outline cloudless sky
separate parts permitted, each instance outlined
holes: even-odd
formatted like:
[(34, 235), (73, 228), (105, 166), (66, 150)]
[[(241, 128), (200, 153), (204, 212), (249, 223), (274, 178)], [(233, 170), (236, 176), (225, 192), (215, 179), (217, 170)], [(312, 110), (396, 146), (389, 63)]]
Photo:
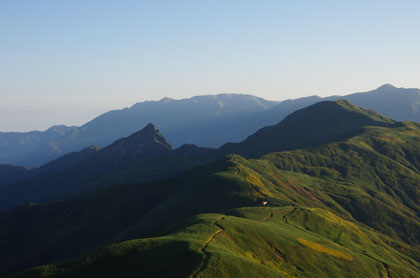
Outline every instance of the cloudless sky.
[(420, 0), (304, 1), (229, 0), (151, 1), (105, 0), (0, 0), (0, 131), (20, 131), (46, 128), (54, 124), (79, 125), (110, 109), (119, 109), (143, 100), (157, 100), (166, 96), (178, 99), (196, 95), (226, 93), (247, 93), (274, 100), (280, 100), (317, 94), (321, 96), (367, 91), (388, 83), (401, 87), (420, 87)]

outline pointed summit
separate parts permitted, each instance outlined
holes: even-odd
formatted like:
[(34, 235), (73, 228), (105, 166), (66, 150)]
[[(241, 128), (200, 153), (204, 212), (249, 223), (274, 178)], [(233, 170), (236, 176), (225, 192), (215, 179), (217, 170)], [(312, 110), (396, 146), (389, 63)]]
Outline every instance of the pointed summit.
[(175, 101), (176, 100), (168, 97), (165, 97), (163, 98), (158, 102), (165, 103), (165, 104), (168, 103)]
[(128, 152), (135, 153), (147, 153), (152, 152), (157, 149), (173, 150), (171, 146), (160, 132), (152, 123), (148, 123), (144, 128), (139, 131), (134, 133), (128, 137), (120, 139), (116, 141), (105, 149), (119, 150), (124, 153)]
[(156, 131), (156, 127), (155, 126), (153, 123), (149, 122), (141, 131)]
[[(38, 171), (43, 171), (40, 176), (40, 180), (30, 180), (20, 183), (19, 190), (15, 190), (15, 186), (11, 191), (6, 191), (7, 197), (1, 200), (11, 200), (6, 202), (0, 202), (0, 211), (6, 209), (31, 202), (38, 203), (42, 203), (69, 198), (75, 194), (84, 194), (95, 189), (104, 183), (90, 185), (91, 182), (103, 175), (107, 175), (119, 170), (126, 165), (136, 160), (146, 159), (170, 153), (173, 150), (171, 146), (153, 124), (149, 123), (146, 127), (128, 137), (123, 138), (116, 141), (110, 145), (101, 149), (94, 146), (90, 146), (78, 152), (70, 153), (42, 166)], [(0, 179), (2, 170), (0, 166)], [(24, 176), (19, 173), (15, 175)], [(60, 173), (56, 175), (53, 172)], [(57, 184), (61, 187), (58, 189)]]
[(389, 90), (396, 89), (396, 87), (391, 84), (387, 83), (388, 84), (385, 84), (377, 88), (377, 90)]

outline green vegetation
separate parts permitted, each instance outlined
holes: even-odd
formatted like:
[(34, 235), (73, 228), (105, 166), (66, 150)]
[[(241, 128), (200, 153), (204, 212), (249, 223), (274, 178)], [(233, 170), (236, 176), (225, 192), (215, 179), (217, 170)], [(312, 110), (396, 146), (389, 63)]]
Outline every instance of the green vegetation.
[[(117, 185), (103, 188), (79, 200), (23, 207), (0, 215), (0, 243), (4, 273), (11, 273), (29, 266), (44, 265), (16, 273), (11, 277), (193, 277), (407, 277), (417, 278), (420, 274), (420, 150), (419, 146), (420, 124), (408, 122), (396, 123), (373, 112), (359, 109), (346, 102), (338, 102), (327, 109), (351, 118), (332, 120), (331, 126), (322, 130), (331, 131), (335, 125), (354, 120), (359, 122), (345, 132), (331, 133), (333, 142), (300, 149), (269, 153), (257, 159), (248, 159), (238, 155), (229, 155), (170, 180), (146, 184)], [(311, 107), (313, 113), (329, 114)], [(295, 118), (310, 117), (299, 112)], [(317, 136), (321, 140), (331, 140), (326, 136)]]
[(64, 262), (32, 269), (14, 276), (19, 277), (136, 277), (211, 277), (284, 277), (323, 277), (328, 273), (328, 277), (416, 277), (420, 264), (387, 245), (375, 231), (363, 228), (344, 220), (325, 210), (287, 206), (274, 208), (243, 208), (231, 211), (223, 215), (217, 214), (202, 214), (189, 219), (188, 224), (177, 227), (175, 231), (166, 236), (132, 240), (109, 246), (87, 256)]
[(268, 153), (296, 149), (315, 147), (345, 139), (361, 133), (364, 126), (382, 126), (391, 127), (397, 123), (373, 111), (364, 109), (356, 106), (345, 100), (340, 100), (335, 102), (326, 101), (317, 103), (306, 108), (297, 111), (291, 114), (279, 123), (273, 126), (268, 126), (261, 129), (239, 144), (228, 144), (220, 148), (227, 153), (233, 153), (242, 155), (248, 158), (257, 158)]
[[(395, 277), (417, 277), (420, 272), (419, 230), (419, 192), (420, 168), (416, 160), (404, 154), (409, 153), (414, 157), (420, 157), (415, 144), (420, 132), (419, 125), (411, 123), (404, 123), (395, 128), (369, 127), (360, 135), (342, 142), (333, 143), (316, 149), (274, 153), (255, 160), (250, 160), (234, 155), (189, 174), (173, 193), (116, 237), (119, 240), (133, 238), (165, 228), (162, 236), (131, 240), (109, 246), (88, 256), (23, 272), (15, 277), (69, 277), (116, 276), (133, 277), (140, 274), (151, 277), (258, 277), (262, 275), (270, 277), (326, 277)], [(223, 214), (193, 214), (224, 210)], [(263, 201), (268, 201), (267, 207), (261, 207)]]

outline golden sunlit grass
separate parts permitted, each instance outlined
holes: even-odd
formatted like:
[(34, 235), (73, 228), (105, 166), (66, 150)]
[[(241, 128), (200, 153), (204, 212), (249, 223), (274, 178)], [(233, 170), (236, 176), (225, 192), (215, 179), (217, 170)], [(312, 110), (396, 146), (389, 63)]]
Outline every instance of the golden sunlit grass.
[(331, 255), (338, 258), (342, 258), (346, 260), (351, 261), (353, 260), (353, 257), (351, 255), (344, 253), (340, 251), (334, 250), (321, 245), (320, 244), (309, 241), (302, 238), (298, 238), (298, 241), (308, 247), (319, 252)]

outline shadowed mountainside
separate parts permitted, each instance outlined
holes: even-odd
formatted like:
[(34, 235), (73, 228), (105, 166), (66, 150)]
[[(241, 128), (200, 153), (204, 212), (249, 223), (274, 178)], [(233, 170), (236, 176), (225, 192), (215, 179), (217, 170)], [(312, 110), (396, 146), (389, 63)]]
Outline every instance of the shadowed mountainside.
[(27, 168), (9, 165), (0, 165), (0, 184), (11, 184), (21, 182), (32, 179), (43, 174), (45, 174), (64, 171), (71, 168), (75, 166), (84, 160), (89, 156), (99, 151), (99, 147), (92, 145), (82, 150), (77, 152), (73, 152), (65, 155), (47, 163), (38, 168), (34, 168), (30, 169)]
[(122, 137), (126, 137), (144, 127), (147, 123), (152, 122), (159, 127), (173, 146), (178, 147), (185, 143), (192, 143), (205, 146), (218, 146), (229, 141), (238, 141), (255, 131), (258, 127), (277, 122), (276, 118), (268, 122), (259, 115), (279, 102), (268, 101), (261, 98), (249, 95), (233, 94), (221, 94), (217, 95), (198, 96), (187, 99), (176, 100), (168, 98), (157, 101), (147, 101), (135, 104), (129, 108), (118, 110), (110, 111), (99, 116), (80, 127), (66, 134), (60, 138), (26, 152), (24, 156), (19, 156), (9, 163), (28, 166), (37, 166), (66, 153), (79, 150), (92, 144), (103, 147)]
[[(420, 171), (418, 141), (420, 126), (414, 123), (404, 123), (391, 127), (367, 127), (357, 136), (311, 149), (272, 153), (257, 159), (246, 159), (237, 155), (231, 155), (196, 169), (178, 178), (157, 183), (106, 187), (79, 200), (43, 205), (33, 205), (19, 208), (0, 215), (0, 223), (3, 230), (2, 262), (20, 262), (20, 267), (45, 263), (96, 250), (88, 255), (24, 272), (14, 277), (89, 277), (108, 273), (112, 278), (121, 275), (132, 277), (141, 273), (146, 277), (173, 275), (177, 277), (242, 277), (259, 277), (263, 273), (270, 277), (285, 277), (292, 275), (296, 277), (323, 277), (327, 276), (354, 277), (355, 273), (364, 277), (416, 277), (420, 272), (420, 252), (419, 247), (420, 215)], [(4, 237), (15, 236), (14, 241), (3, 241)], [(20, 229), (21, 225), (26, 225), (27, 229)]]
[[(7, 164), (23, 165), (28, 166), (34, 166), (30, 163), (25, 163), (25, 157), (27, 157), (30, 152), (37, 148), (50, 143), (60, 138), (68, 132), (75, 131), (78, 127), (69, 127), (63, 125), (59, 126), (54, 126), (44, 131), (18, 132), (0, 132), (0, 163)], [(43, 154), (44, 158), (47, 154)]]
[[(151, 183), (118, 185), (103, 187), (81, 198), (68, 201), (37, 205), (32, 204), (0, 214), (0, 243), (1, 273), (11, 273), (31, 266), (52, 263), (17, 274), (13, 277), (88, 277), (106, 275), (112, 277), (135, 277), (141, 274), (145, 277), (244, 277), (259, 277), (263, 275), (270, 277), (329, 277), (352, 277), (356, 274), (365, 277), (417, 277), (420, 272), (420, 182), (420, 151), (419, 145), (420, 124), (411, 122), (397, 123), (372, 111), (361, 109), (345, 101), (322, 102), (294, 113), (275, 126), (264, 128), (241, 143), (234, 145), (238, 151), (251, 150), (249, 157), (266, 153), (257, 159), (248, 159), (238, 155), (228, 155), (202, 165), (173, 179)], [(223, 154), (227, 149), (205, 150), (200, 155)], [(154, 157), (151, 161), (169, 156), (177, 150), (166, 150), (163, 155)], [(196, 147), (187, 145), (181, 148), (186, 156)], [(305, 149), (300, 148), (291, 141), (303, 144)], [(157, 137), (162, 146), (168, 147), (161, 138)], [(54, 263), (58, 260), (76, 257), (70, 260)], [(261, 148), (262, 143), (272, 147)], [(309, 138), (315, 139), (311, 145)]]
[[(325, 100), (335, 101), (341, 99), (347, 100), (358, 106), (368, 109), (372, 109), (386, 116), (398, 121), (407, 120), (420, 122), (420, 90), (400, 88), (387, 84), (372, 91), (341, 96), (335, 96), (324, 98), (314, 96), (279, 102), (268, 101), (251, 95), (225, 94), (193, 97), (188, 99), (177, 100), (166, 98), (159, 101), (149, 101), (138, 103), (129, 108), (107, 112), (78, 128), (74, 128), (62, 136), (38, 144), (24, 144), (18, 151), (19, 145), (7, 151), (7, 144), (3, 144), (3, 151), (0, 155), (0, 163), (11, 164), (31, 167), (40, 165), (67, 153), (79, 150), (93, 144), (103, 147), (122, 137), (126, 137), (145, 126), (148, 122), (152, 122), (158, 126), (173, 146), (178, 147), (185, 143), (209, 147), (218, 147), (227, 142), (240, 142), (263, 126), (273, 125), (291, 113), (320, 101)], [(9, 153), (13, 156), (1, 158)], [(0, 146), (2, 141), (0, 133)]]
[[(208, 149), (189, 145), (173, 150), (159, 132), (150, 124), (141, 131), (127, 138), (119, 140), (71, 168), (65, 171), (45, 174), (18, 184), (5, 185), (0, 187), (0, 191), (3, 201), (0, 206), (3, 210), (30, 202), (49, 202), (71, 197), (76, 194), (85, 193), (100, 187), (117, 183), (134, 183), (160, 180), (178, 175), (197, 166), (232, 153), (244, 155), (246, 157), (257, 157), (272, 152), (318, 146), (338, 140), (344, 139), (348, 136), (354, 136), (357, 132), (361, 132), (363, 126), (390, 126), (397, 123), (374, 112), (357, 107), (346, 101), (321, 102), (293, 113), (276, 125), (263, 128), (240, 143), (233, 143), (227, 144), (218, 149)], [(151, 145), (142, 148), (146, 138)]]
[[(46, 174), (41, 174), (20, 183), (0, 185), (0, 209), (6, 209), (31, 202), (39, 203), (55, 201), (72, 197), (79, 189), (79, 187), (100, 176), (118, 169), (132, 160), (141, 157), (149, 157), (158, 156), (170, 151), (172, 148), (162, 135), (152, 124), (148, 124), (145, 128), (137, 132), (126, 138), (120, 139), (107, 147), (99, 150), (97, 147), (88, 148), (78, 153), (73, 153), (58, 159), (40, 168), (39, 171), (46, 171)], [(37, 170), (33, 170), (36, 174)], [(77, 155), (77, 162), (75, 159)]]

